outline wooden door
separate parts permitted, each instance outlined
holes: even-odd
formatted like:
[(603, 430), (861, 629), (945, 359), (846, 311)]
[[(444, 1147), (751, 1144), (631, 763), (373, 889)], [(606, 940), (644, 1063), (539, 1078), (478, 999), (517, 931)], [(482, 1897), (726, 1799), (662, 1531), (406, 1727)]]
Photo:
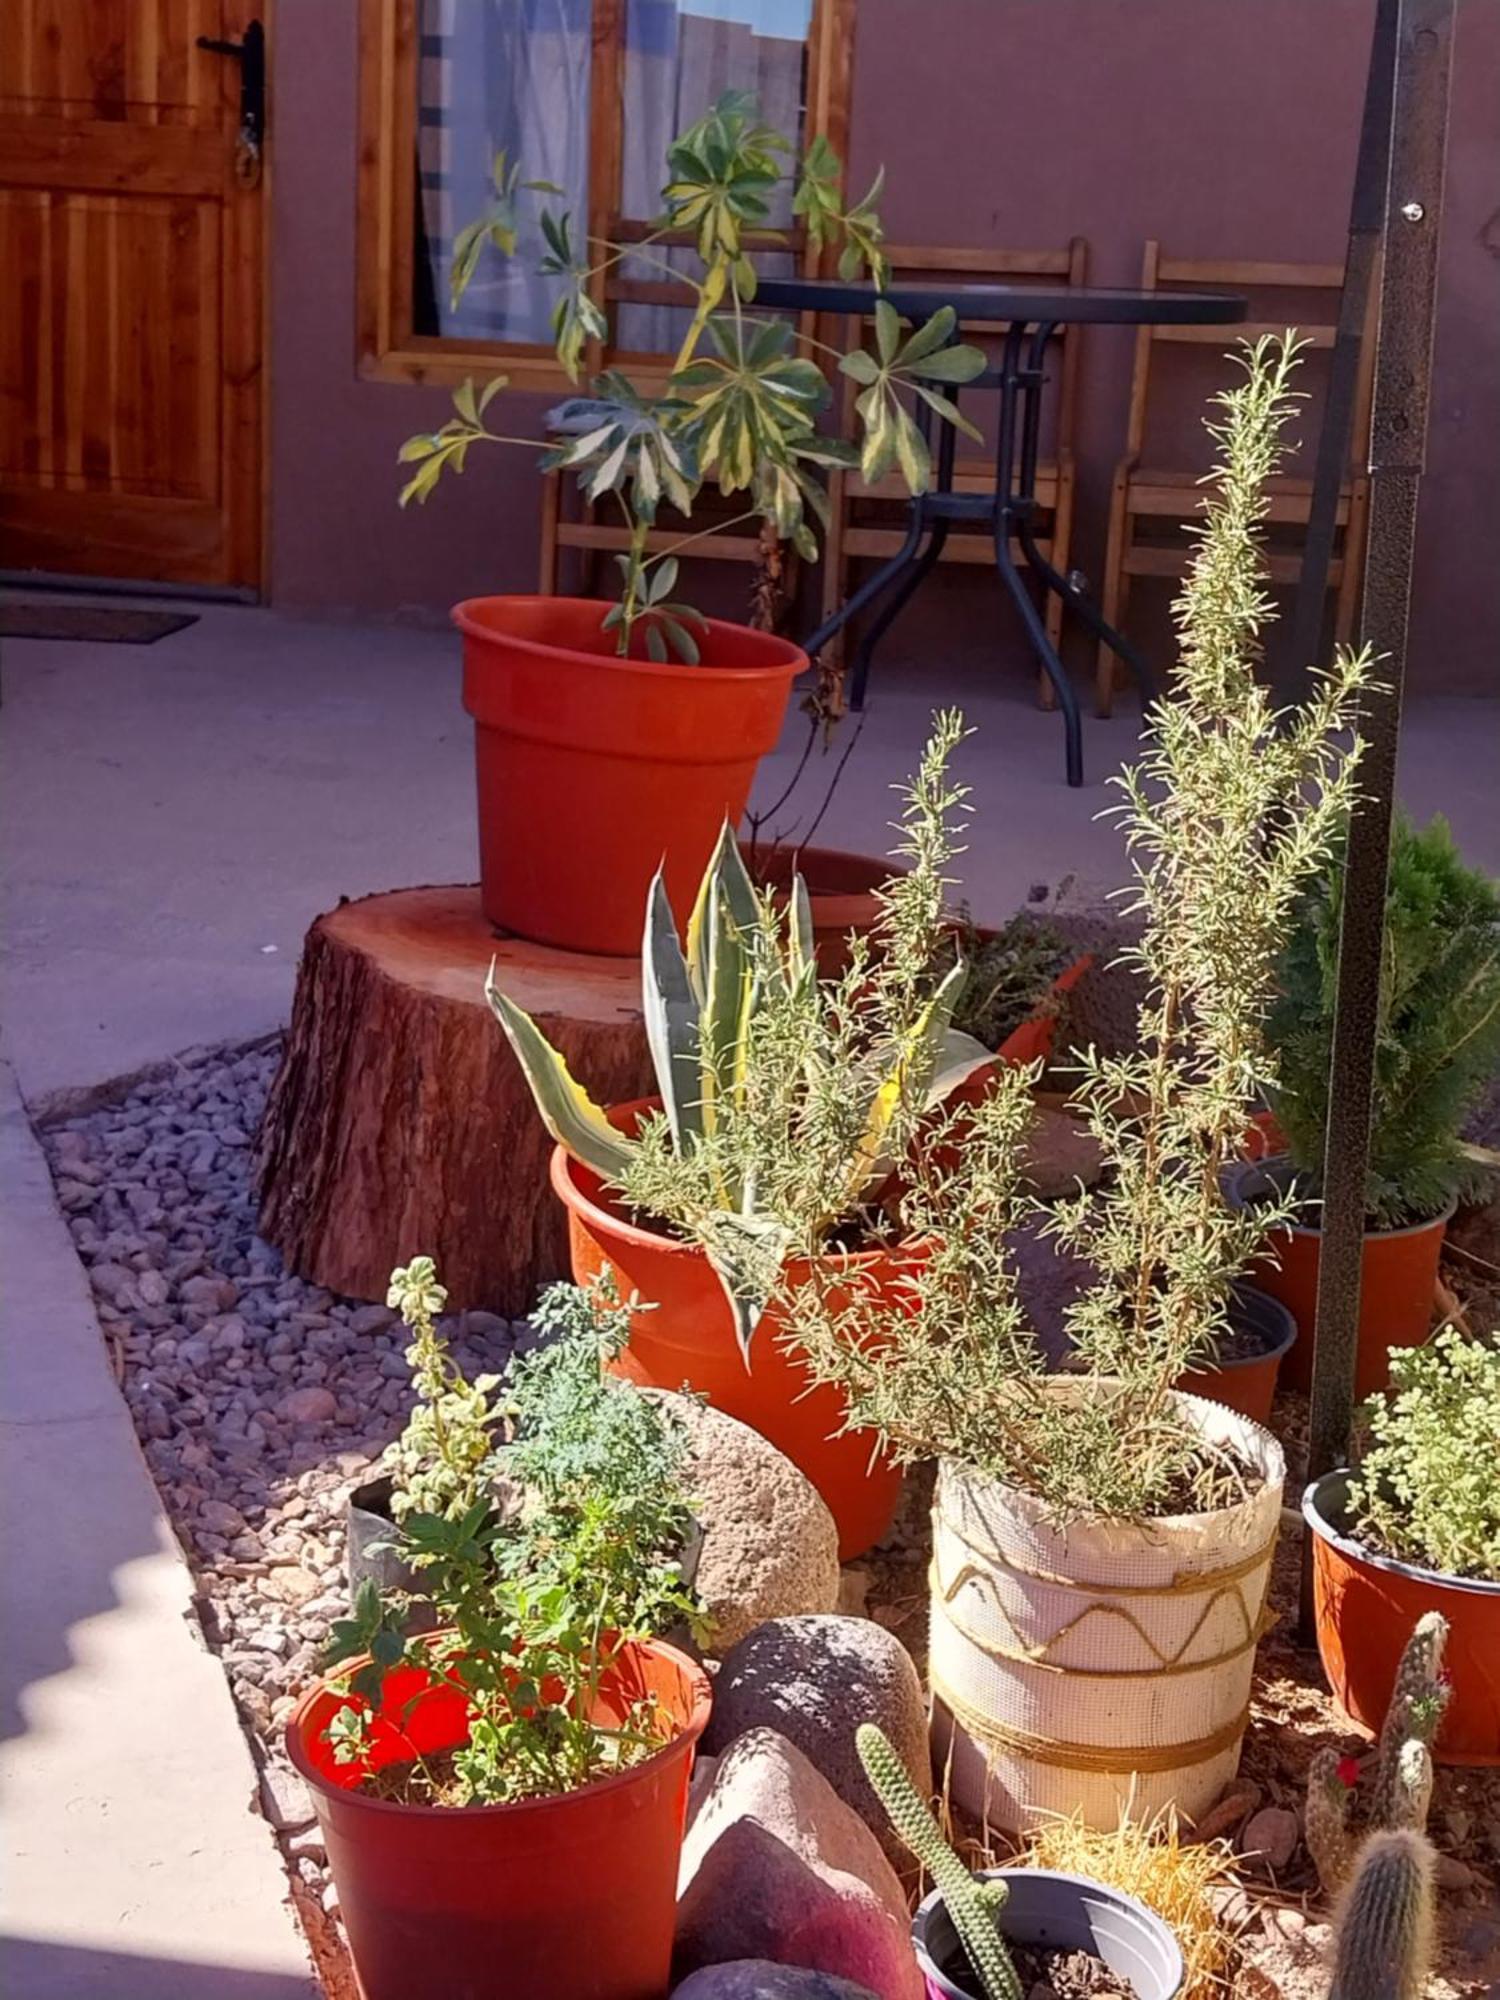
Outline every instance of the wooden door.
[(0, 0), (0, 568), (202, 585), (259, 587), (261, 551), (262, 189), (247, 149), (240, 145), (240, 63), (197, 46), (199, 36), (239, 40), (258, 0)]

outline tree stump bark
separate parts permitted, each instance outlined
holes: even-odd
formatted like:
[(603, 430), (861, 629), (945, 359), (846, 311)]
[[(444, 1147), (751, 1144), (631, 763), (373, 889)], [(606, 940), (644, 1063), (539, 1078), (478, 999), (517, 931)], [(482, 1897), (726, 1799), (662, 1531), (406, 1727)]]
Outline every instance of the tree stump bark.
[(551, 1144), (505, 1037), (484, 999), (483, 980), (493, 957), (504, 989), (535, 1016), (581, 1083), (604, 1105), (645, 1095), (654, 1085), (639, 1003), (639, 961), (572, 954), (496, 933), (482, 914), (477, 887), (431, 887), (393, 892), (343, 904), (315, 920), (304, 944), (289, 1034), (258, 1139), (259, 1231), (297, 1274), (355, 1299), (384, 1301), (390, 1269), (417, 1254), (433, 1255), (453, 1309), (482, 1308), (512, 1318), (528, 1310), (538, 1286), (568, 1272), (565, 1216), (547, 1180)]

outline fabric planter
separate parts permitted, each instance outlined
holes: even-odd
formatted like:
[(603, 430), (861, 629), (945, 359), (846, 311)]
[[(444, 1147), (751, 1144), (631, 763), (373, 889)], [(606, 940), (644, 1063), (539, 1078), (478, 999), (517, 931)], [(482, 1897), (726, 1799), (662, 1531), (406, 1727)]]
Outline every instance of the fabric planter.
[[(1265, 1429), (1221, 1405), (1182, 1395), (1179, 1404), (1206, 1439), (1233, 1445), (1264, 1482), (1251, 1498), (1215, 1512), (1149, 1520), (1076, 1520), (1059, 1527), (1038, 1499), (945, 1459), (935, 1496), (929, 1665), (938, 1765), (948, 1768), (952, 1798), (969, 1815), (1011, 1832), (1075, 1809), (1094, 1827), (1113, 1827), (1128, 1798), (1135, 1818), (1147, 1819), (1169, 1803), (1196, 1819), (1237, 1770), (1286, 1472), (1281, 1447)], [(1089, 1382), (1060, 1379), (1060, 1393), (1088, 1394)]]
[(1428, 1611), (1439, 1611), (1450, 1625), (1443, 1663), (1451, 1676), (1451, 1696), (1432, 1751), (1438, 1764), (1500, 1766), (1500, 1582), (1463, 1579), (1396, 1560), (1363, 1547), (1347, 1526), (1348, 1469), (1339, 1469), (1307, 1487), (1302, 1512), (1313, 1537), (1313, 1571), (1316, 1630), (1322, 1666), (1337, 1701), (1356, 1724), (1375, 1735), (1382, 1726), (1402, 1651), (1418, 1619)]

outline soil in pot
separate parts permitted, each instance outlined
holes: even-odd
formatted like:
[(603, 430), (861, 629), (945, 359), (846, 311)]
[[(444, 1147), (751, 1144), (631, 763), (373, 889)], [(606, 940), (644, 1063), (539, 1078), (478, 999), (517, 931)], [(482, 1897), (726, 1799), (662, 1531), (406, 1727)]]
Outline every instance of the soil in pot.
[(1187, 1370), (1176, 1382), (1177, 1389), (1221, 1403), (1263, 1425), (1269, 1421), (1281, 1362), (1297, 1338), (1297, 1324), (1288, 1307), (1254, 1286), (1235, 1285), (1229, 1309), (1229, 1325), (1220, 1341), (1216, 1365)]
[[(1100, 1958), (1080, 1950), (1056, 1950), (1018, 1945), (1011, 1947), (1011, 1956), (1024, 2000), (1134, 2000), (1133, 1987), (1110, 1971)], [(961, 1947), (954, 1947), (938, 1967), (949, 1984), (978, 2000), (983, 2000), (983, 1990)]]
[(794, 677), (808, 666), (804, 654), (787, 640), (714, 619), (703, 623), (700, 667), (619, 657), (601, 623), (606, 606), (597, 600), (505, 595), (467, 600), (452, 613), (464, 639), (464, 703), (475, 722), (482, 902), (490, 922), (527, 938), (576, 952), (633, 955), (639, 950), (643, 909), (651, 878), (662, 863), (678, 923), (684, 924), (723, 821), (741, 818), (760, 759), (777, 741)]

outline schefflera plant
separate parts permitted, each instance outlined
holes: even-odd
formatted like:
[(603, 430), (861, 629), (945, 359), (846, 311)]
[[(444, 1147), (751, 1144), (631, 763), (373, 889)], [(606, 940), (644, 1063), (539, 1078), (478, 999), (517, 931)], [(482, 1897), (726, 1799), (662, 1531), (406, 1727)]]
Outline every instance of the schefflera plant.
[[(792, 141), (760, 120), (754, 95), (733, 90), (670, 145), (660, 215), (636, 243), (581, 237), (569, 212), (543, 207), (537, 219), (547, 251), (538, 271), (559, 281), (552, 322), (558, 360), (576, 384), (590, 344), (607, 340), (610, 329), (598, 297), (605, 273), (628, 260), (681, 287), (691, 318), (660, 394), (648, 394), (620, 370), (607, 369), (559, 411), (565, 435), (551, 446), (490, 430), (486, 410), (508, 379), (497, 375), (480, 391), (468, 380), (454, 392), (454, 414), (438, 430), (409, 438), (399, 456), (415, 467), (400, 502), (425, 501), (445, 471), (462, 471), (472, 446), (493, 442), (540, 447), (542, 470), (574, 470), (590, 502), (612, 494), (630, 533), (621, 600), (604, 622), (623, 657), (639, 624), (649, 657), (698, 659), (691, 608), (670, 601), (678, 550), (706, 535), (760, 520), (763, 534), (816, 561), (819, 547), (808, 516), (827, 526), (826, 476), (833, 468), (857, 466), (872, 484), (896, 469), (914, 495), (930, 484), (930, 449), (907, 404), (914, 401), (979, 439), (944, 389), (972, 381), (987, 365), (982, 350), (954, 340), (955, 314), (945, 307), (910, 333), (888, 301), (875, 305), (875, 352), (847, 352), (808, 341), (857, 383), (858, 445), (818, 429), (832, 394), (825, 370), (797, 348), (792, 322), (753, 311), (757, 276), (751, 252), (785, 240), (768, 225), (773, 191), (786, 184), (813, 246), (837, 245), (839, 274), (849, 280), (866, 271), (880, 287), (889, 276), (877, 208), (881, 175), (861, 201), (844, 203), (841, 160), (823, 135), (814, 136), (799, 162)], [(562, 193), (548, 182), (528, 181), (503, 152), (495, 160), (492, 208), (459, 234), (451, 270), (455, 304), (475, 276), (486, 249), (516, 254), (521, 201)], [(739, 508), (651, 555), (646, 547), (663, 503), (688, 518), (708, 485)], [(687, 243), (698, 267), (687, 271), (664, 253)]]
[(949, 780), (947, 762), (965, 731), (957, 713), (941, 713), (906, 797), (898, 851), (911, 865), (879, 890), (880, 913), (869, 937), (853, 939), (850, 965), (838, 981), (819, 983), (807, 888), (795, 877), (786, 909), (753, 884), (727, 824), (700, 886), (684, 939), (680, 939), (660, 872), (649, 892), (642, 950), (642, 1004), (662, 1108), (624, 1132), (592, 1101), (530, 1016), (499, 988), (492, 965), (486, 995), (522, 1066), (543, 1120), (553, 1137), (638, 1209), (699, 1244), (721, 1279), (747, 1363), (753, 1334), (789, 1255), (817, 1256), (850, 1227), (858, 1237), (897, 1230), (874, 1200), (912, 1144), (930, 1107), (991, 1054), (949, 1025), (967, 968), (951, 951), (946, 891), (966, 789)]

